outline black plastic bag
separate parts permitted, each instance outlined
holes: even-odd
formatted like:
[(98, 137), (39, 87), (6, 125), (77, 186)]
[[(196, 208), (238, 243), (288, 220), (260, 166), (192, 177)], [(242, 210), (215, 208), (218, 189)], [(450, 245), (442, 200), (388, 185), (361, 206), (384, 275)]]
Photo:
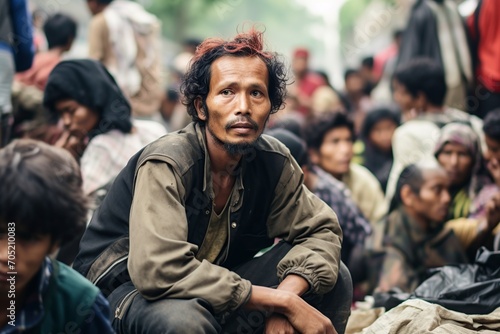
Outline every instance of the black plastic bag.
[(500, 306), (500, 251), (492, 252), (483, 247), (478, 251), (474, 264), (452, 265), (433, 269), (429, 271), (430, 275), (412, 294), (399, 293), (395, 291), (375, 295), (375, 306), (383, 306), (389, 309), (398, 305), (408, 299), (415, 298), (422, 299), (429, 302), (441, 305), (448, 309), (468, 314), (485, 314), (490, 313)]

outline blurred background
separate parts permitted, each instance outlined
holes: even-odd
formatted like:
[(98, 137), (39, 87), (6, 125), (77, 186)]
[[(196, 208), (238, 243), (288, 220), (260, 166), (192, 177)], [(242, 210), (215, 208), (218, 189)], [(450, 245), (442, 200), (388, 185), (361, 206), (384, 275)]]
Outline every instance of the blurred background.
[[(175, 56), (182, 51), (182, 42), (188, 39), (203, 39), (207, 37), (230, 37), (247, 26), (257, 24), (265, 27), (268, 47), (289, 59), (294, 49), (303, 46), (311, 51), (310, 65), (313, 69), (322, 70), (328, 74), (333, 85), (340, 88), (344, 85), (343, 74), (345, 68), (358, 66), (362, 58), (373, 55), (391, 44), (393, 30), (404, 28), (413, 0), (254, 0), (250, 1), (240, 0), (136, 0), (149, 11), (159, 17), (162, 22), (163, 46), (163, 63), (166, 70), (172, 67)], [(87, 56), (87, 26), (91, 18), (85, 0), (30, 0), (31, 10), (38, 9), (42, 16), (47, 16), (56, 12), (63, 12), (71, 15), (79, 22), (78, 37), (67, 57), (72, 59)], [(459, 1), (461, 13), (465, 16), (471, 13), (477, 4), (477, 0)]]

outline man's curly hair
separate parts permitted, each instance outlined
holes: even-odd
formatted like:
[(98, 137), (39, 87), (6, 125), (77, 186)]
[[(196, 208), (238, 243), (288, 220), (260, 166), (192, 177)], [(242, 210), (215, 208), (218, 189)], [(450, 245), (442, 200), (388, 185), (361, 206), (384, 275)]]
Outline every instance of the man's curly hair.
[(217, 59), (223, 56), (248, 57), (257, 56), (264, 62), (268, 70), (269, 77), (268, 92), (271, 104), (271, 113), (275, 113), (283, 106), (286, 94), (286, 86), (288, 81), (286, 68), (284, 63), (276, 53), (264, 51), (263, 33), (253, 28), (249, 32), (238, 34), (231, 42), (216, 38), (210, 38), (201, 43), (198, 47), (182, 83), (180, 90), (183, 95), (183, 104), (186, 105), (188, 113), (194, 122), (203, 123), (205, 122), (198, 117), (194, 102), (200, 96), (204, 104), (209, 93), (211, 74), (211, 64)]

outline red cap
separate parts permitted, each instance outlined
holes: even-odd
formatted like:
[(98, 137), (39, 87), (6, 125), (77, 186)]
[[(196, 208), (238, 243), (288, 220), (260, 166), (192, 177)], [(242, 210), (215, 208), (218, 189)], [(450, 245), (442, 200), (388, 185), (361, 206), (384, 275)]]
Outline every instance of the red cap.
[(309, 58), (309, 51), (305, 48), (297, 48), (296, 50), (295, 48), (294, 54), (293, 52), (294, 57), (298, 57)]

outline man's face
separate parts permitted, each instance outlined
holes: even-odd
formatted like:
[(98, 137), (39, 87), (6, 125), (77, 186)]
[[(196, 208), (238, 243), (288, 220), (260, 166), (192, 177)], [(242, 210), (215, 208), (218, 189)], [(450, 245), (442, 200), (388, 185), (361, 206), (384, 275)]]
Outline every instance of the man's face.
[[(26, 287), (38, 272), (44, 260), (45, 256), (54, 252), (57, 247), (51, 243), (51, 235), (43, 235), (34, 237), (30, 239), (26, 238), (20, 238), (17, 230), (14, 232), (15, 238), (10, 240), (16, 240), (10, 245), (15, 245), (15, 255), (12, 254), (13, 247), (9, 247), (9, 237), (8, 231), (9, 225), (7, 225), (7, 230), (3, 229), (0, 233), (0, 290), (4, 297), (10, 289), (10, 281), (7, 280), (12, 276), (7, 274), (9, 272), (18, 272), (15, 276), (15, 286), (16, 294), (20, 294), (25, 291)], [(13, 267), (8, 267), (14, 263)], [(9, 251), (11, 252), (9, 259)]]
[(348, 94), (353, 95), (357, 95), (362, 94), (365, 86), (365, 82), (362, 77), (359, 73), (353, 73), (346, 78), (345, 84), (345, 88)]
[(239, 148), (243, 149), (254, 143), (262, 133), (270, 114), (271, 104), (268, 92), (268, 71), (264, 62), (259, 57), (246, 57), (224, 56), (214, 61), (211, 66), (211, 75), (209, 92), (206, 101), (206, 109), (202, 103), (197, 103), (197, 110), (199, 118), (206, 121), (206, 127), (210, 135), (217, 143), (222, 144), (230, 154), (242, 153)]
[(448, 190), (449, 184), (449, 180), (445, 171), (441, 169), (434, 169), (432, 170), (427, 170), (423, 171), (423, 175), (424, 181), (419, 193), (418, 196), (413, 196), (416, 198), (410, 205), (416, 213), (418, 215), (422, 217), (429, 222), (438, 223), (444, 222), (447, 215), (451, 198)]
[(398, 81), (399, 80), (393, 79), (393, 97), (394, 101), (398, 104), (403, 113), (409, 113), (413, 109), (418, 108), (417, 103), (417, 99), (413, 96), (408, 91), (405, 86)]
[(449, 143), (444, 145), (441, 151), (437, 157), (440, 164), (446, 171), (453, 186), (460, 186), (465, 184), (470, 179), (473, 165), (473, 159), (470, 153), (466, 147), (462, 145), (454, 143)]
[(103, 5), (101, 4), (96, 0), (87, 0), (87, 5), (92, 15), (95, 15), (99, 13), (103, 10)]
[(292, 69), (293, 73), (297, 76), (302, 76), (307, 72), (308, 68), (308, 58), (304, 56), (295, 56), (292, 60)]
[(496, 162), (500, 162), (500, 141), (497, 141), (490, 137), (486, 135), (485, 134), (486, 147), (487, 145), (487, 150), (485, 158), (488, 160), (496, 160)]
[(337, 178), (340, 179), (342, 175), (348, 172), (351, 160), (353, 156), (353, 143), (351, 131), (346, 127), (340, 127), (329, 130), (324, 136), (322, 144), (318, 152), (313, 154), (318, 156), (313, 158), (318, 165), (322, 168)]

